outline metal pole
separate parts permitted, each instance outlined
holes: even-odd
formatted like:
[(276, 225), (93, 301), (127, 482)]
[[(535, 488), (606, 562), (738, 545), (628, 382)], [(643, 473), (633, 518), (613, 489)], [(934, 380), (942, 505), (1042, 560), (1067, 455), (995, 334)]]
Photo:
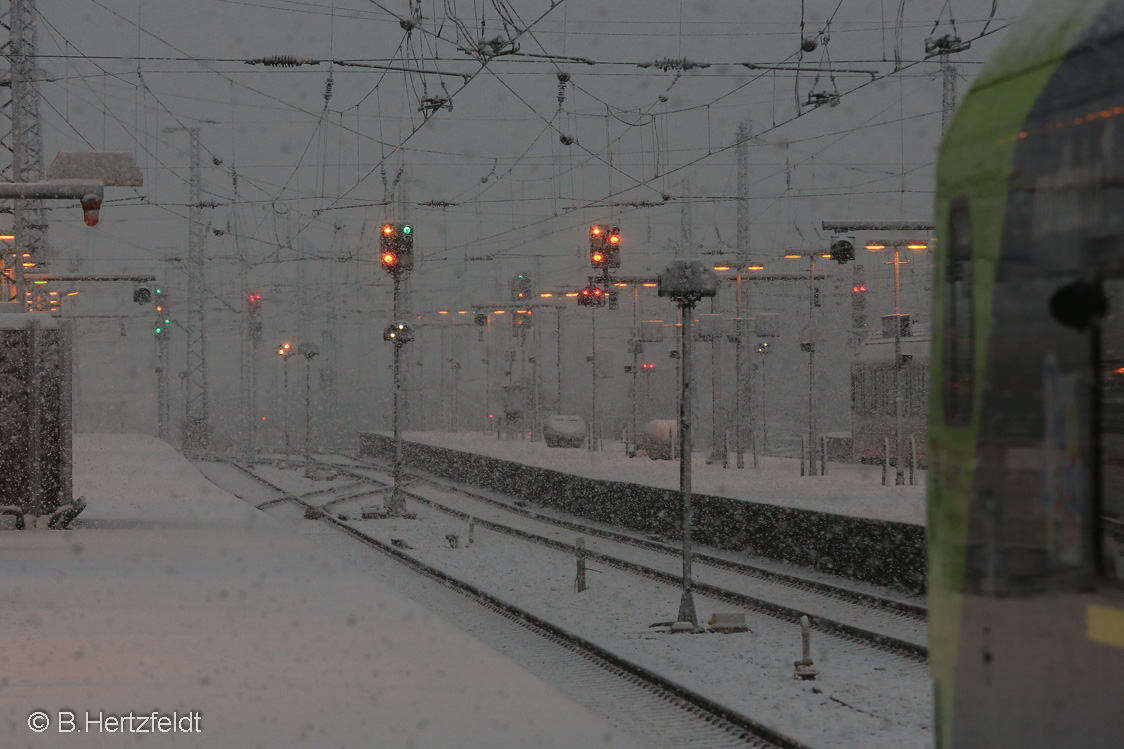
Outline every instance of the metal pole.
[(64, 318), (60, 327), (60, 362), (61, 376), (60, 397), (61, 467), (62, 496), (60, 504), (73, 504), (73, 372), (73, 350), (76, 320)]
[[(749, 253), (748, 166), (748, 147), (750, 122), (739, 123), (736, 138), (737, 184), (738, 190), (736, 240), (736, 257), (738, 264), (736, 288), (736, 320), (735, 365), (736, 374), (735, 391), (735, 448), (737, 455), (737, 468), (744, 469), (744, 454), (742, 412), (743, 400), (746, 391), (743, 384), (744, 363), (742, 345), (743, 326), (742, 273), (748, 263)], [(754, 416), (751, 397), (749, 405), (749, 409)], [(754, 453), (754, 467), (757, 467), (755, 448)], [(755, 417), (751, 422), (755, 433)]]
[(762, 392), (761, 403), (762, 431), (762, 452), (767, 451), (767, 415), (766, 411), (767, 395), (766, 368), (766, 355), (761, 353), (761, 388)]
[(492, 369), (491, 315), (485, 314), (486, 323), (485, 340), (485, 355), (484, 359), (485, 367), (485, 406), (484, 423), (485, 425), (484, 434), (488, 435), (488, 429), (493, 426), (492, 395), (491, 377)]
[(682, 300), (680, 307), (683, 321), (680, 330), (681, 371), (681, 395), (679, 407), (680, 486), (683, 508), (683, 559), (682, 594), (677, 622), (689, 622), (695, 628), (699, 627), (692, 592), (691, 559), (692, 499), (691, 470), (692, 441), (691, 436), (691, 337), (690, 326), (693, 303)]
[(311, 460), (311, 398), (310, 394), (311, 366), (311, 358), (306, 356), (306, 425), (304, 439), (304, 453), (305, 461), (304, 474), (306, 477), (310, 476)]
[(591, 365), (592, 376), (591, 399), (590, 440), (590, 451), (597, 451), (596, 429), (597, 409), (597, 368), (596, 345), (596, 307), (591, 307)]
[(638, 383), (639, 349), (640, 344), (638, 322), (638, 305), (639, 285), (633, 283), (634, 296), (632, 343), (632, 366), (630, 387), (629, 391), (631, 424), (631, 433), (629, 438), (632, 446), (632, 451), (629, 455), (635, 455), (635, 446), (637, 442), (638, 424)]
[(291, 449), (289, 424), (290, 420), (289, 415), (289, 399), (287, 394), (288, 384), (287, 368), (288, 356), (283, 354), (283, 387), (282, 406), (284, 425), (285, 455), (285, 466), (288, 467), (291, 459)]
[(810, 476), (815, 476), (815, 462), (814, 451), (811, 449), (814, 443), (814, 355), (815, 351), (813, 346), (809, 353), (809, 392), (808, 397), (809, 419), (808, 433), (809, 455), (808, 467)]
[(950, 62), (948, 51), (942, 51), (939, 56), (940, 66), (942, 74), (942, 133), (946, 131), (955, 110), (957, 97), (956, 84), (956, 66)]
[(158, 364), (156, 369), (157, 381), (157, 401), (158, 437), (166, 442), (170, 440), (170, 418), (168, 378), (168, 349), (165, 336), (161, 335), (157, 339), (157, 348)]
[(736, 455), (736, 468), (744, 469), (744, 460), (742, 414), (743, 399), (745, 392), (743, 385), (743, 367), (742, 286), (741, 268), (742, 263), (739, 257), (739, 266), (736, 279), (735, 351), (735, 381), (734, 404), (734, 443)]
[(42, 450), (42, 384), (41, 380), (42, 366), (41, 361), (43, 344), (40, 334), (40, 324), (37, 319), (31, 318), (26, 328), (28, 339), (27, 399), (28, 407), (28, 499), (24, 507), (26, 513), (36, 517), (42, 514), (42, 475), (43, 471)]
[[(711, 342), (710, 348), (711, 358), (711, 406), (710, 463), (720, 462), (725, 466), (727, 462), (725, 439), (725, 413), (722, 402), (721, 382), (719, 362), (719, 339), (715, 338)], [(710, 304), (710, 310), (712, 314), (717, 312), (717, 297), (711, 297)]]
[[(394, 349), (393, 370), (393, 434), (395, 449), (392, 492), (388, 495), (385, 507), (387, 515), (400, 515), (404, 513), (404, 499), (402, 492), (404, 458), (402, 441), (400, 408), (401, 400), (401, 344), (396, 339), (393, 344)], [(400, 277), (396, 273), (393, 278), (393, 308), (395, 321), (399, 319), (400, 305)]]
[[(257, 429), (258, 425), (256, 401), (257, 397), (257, 377), (258, 359), (257, 355), (258, 343), (251, 341), (250, 359), (248, 372), (249, 380), (249, 404), (250, 422), (248, 440), (248, 460), (255, 460), (257, 453)], [(167, 369), (167, 349), (166, 342), (162, 342), (164, 351), (165, 372)], [(165, 401), (167, 407), (167, 392), (165, 392)], [(165, 417), (166, 424), (169, 418)]]
[(895, 244), (894, 249), (894, 305), (895, 313), (894, 336), (894, 388), (895, 410), (895, 455), (896, 459), (895, 474), (895, 485), (904, 485), (903, 434), (903, 411), (901, 381), (901, 324), (900, 301), (900, 267), (899, 256), (900, 248)]
[[(531, 427), (531, 438), (534, 443), (542, 440), (541, 431), (542, 424), (541, 405), (541, 379), (540, 375), (541, 339), (538, 323), (532, 323), (532, 346), (534, 353), (531, 369), (531, 384), (533, 396), (533, 419)], [(533, 320), (533, 310), (529, 317)]]
[(562, 329), (561, 322), (564, 308), (561, 305), (556, 308), (556, 329), (557, 351), (556, 365), (557, 383), (557, 412), (561, 414), (563, 411), (563, 387), (562, 368), (563, 348)]
[(459, 431), (459, 420), (458, 416), (459, 406), (459, 385), (461, 365), (460, 361), (454, 361), (452, 365), (454, 374), (453, 387), (453, 408), (452, 431)]
[[(809, 342), (809, 380), (808, 403), (808, 476), (815, 476), (815, 462), (813, 446), (815, 442), (814, 431), (814, 356), (816, 343), (814, 337)], [(809, 332), (814, 334), (815, 329), (813, 324), (814, 316), (815, 274), (815, 255), (810, 255), (810, 264), (809, 307)]]

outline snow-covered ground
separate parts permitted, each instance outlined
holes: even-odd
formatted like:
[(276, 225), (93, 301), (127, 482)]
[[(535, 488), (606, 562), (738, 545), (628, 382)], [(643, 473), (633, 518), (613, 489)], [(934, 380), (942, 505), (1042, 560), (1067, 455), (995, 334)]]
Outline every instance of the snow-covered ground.
[[(692, 488), (699, 493), (851, 516), (874, 518), (923, 525), (925, 521), (925, 472), (916, 471), (916, 485), (894, 486), (892, 467), (888, 487), (881, 484), (881, 466), (849, 463), (829, 463), (827, 476), (800, 476), (800, 463), (794, 459), (760, 456), (757, 470), (752, 467), (752, 456), (746, 454), (746, 469), (724, 468), (720, 464), (706, 465), (706, 454), (696, 451), (692, 463)], [(604, 451), (592, 452), (585, 449), (548, 448), (545, 443), (526, 440), (501, 440), (475, 432), (404, 432), (405, 440), (489, 456), (596, 479), (642, 484), (659, 488), (675, 489), (679, 487), (679, 461), (651, 460), (642, 455), (629, 459), (621, 443), (605, 440)]]
[[(357, 520), (361, 507), (382, 504), (382, 495), (334, 503), (331, 512), (348, 516), (350, 524), (387, 544), (395, 538), (410, 546), (409, 554), (690, 688), (807, 745), (845, 749), (922, 749), (932, 745), (931, 709), (932, 689), (926, 666), (829, 635), (813, 634), (812, 654), (821, 675), (813, 682), (794, 680), (794, 661), (801, 657), (799, 624), (751, 612), (746, 613), (751, 632), (738, 634), (672, 635), (650, 624), (675, 620), (679, 603), (679, 588), (649, 581), (591, 561), (586, 592), (574, 591), (575, 556), (528, 543), (476, 526), (472, 545), (468, 545), (468, 524), (408, 499), (407, 507), (418, 519)], [(326, 484), (304, 478), (300, 471), (260, 465), (254, 471), (296, 495), (324, 489)], [(415, 489), (480, 517), (504, 514), (461, 502), (449, 491)], [(695, 593), (699, 622), (706, 622), (712, 614), (736, 612), (736, 608)], [(460, 537), (456, 549), (446, 540), (449, 533)], [(589, 537), (588, 548), (598, 550), (602, 541)], [(696, 579), (706, 579), (709, 572), (696, 566)], [(331, 495), (308, 499), (315, 504), (329, 501)]]
[[(75, 435), (75, 490), (90, 500), (79, 527), (72, 531), (0, 530), (0, 629), (6, 639), (0, 670), (0, 745), (7, 747), (105, 746), (244, 747), (573, 747), (638, 745), (551, 687), (420, 606), (304, 540), (295, 529), (264, 514), (213, 485), (173, 449), (149, 436)], [(114, 716), (150, 716), (154, 711), (198, 732), (154, 734), (109, 732), (108, 727), (138, 729), (162, 724)], [(37, 734), (28, 725), (33, 712), (44, 711), (50, 725)]]

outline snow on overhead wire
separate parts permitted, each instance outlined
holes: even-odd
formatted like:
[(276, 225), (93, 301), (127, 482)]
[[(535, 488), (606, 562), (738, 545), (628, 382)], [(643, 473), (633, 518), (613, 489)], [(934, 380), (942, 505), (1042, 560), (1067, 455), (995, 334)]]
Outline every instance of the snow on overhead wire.
[(322, 61), (317, 59), (301, 58), (289, 55), (275, 55), (273, 56), (245, 60), (246, 64), (279, 67), (295, 67), (305, 65), (319, 65)]

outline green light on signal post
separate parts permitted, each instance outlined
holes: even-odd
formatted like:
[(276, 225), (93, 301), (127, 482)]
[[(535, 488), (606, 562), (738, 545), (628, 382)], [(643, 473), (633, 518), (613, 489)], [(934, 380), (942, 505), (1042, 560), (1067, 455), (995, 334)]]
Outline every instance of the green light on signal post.
[(404, 225), (402, 228), (402, 233), (405, 234), (409, 234), (412, 232), (412, 228), (408, 225)]

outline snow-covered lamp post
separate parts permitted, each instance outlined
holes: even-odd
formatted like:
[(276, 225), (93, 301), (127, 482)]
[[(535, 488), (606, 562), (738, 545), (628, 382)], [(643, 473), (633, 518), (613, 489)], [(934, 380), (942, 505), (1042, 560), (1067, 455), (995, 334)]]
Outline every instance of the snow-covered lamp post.
[(288, 359), (297, 353), (290, 343), (284, 342), (278, 345), (277, 355), (282, 358), (283, 366), (283, 381), (282, 406), (284, 429), (285, 456), (283, 466), (288, 469), (291, 459), (291, 447), (289, 425), (289, 409), (287, 363)]
[(699, 627), (692, 594), (691, 559), (692, 490), (691, 485), (691, 382), (692, 378), (691, 357), (691, 313), (695, 305), (702, 297), (715, 297), (717, 290), (717, 276), (708, 265), (697, 259), (674, 259), (658, 277), (658, 296), (672, 298), (678, 305), (680, 312), (681, 390), (679, 408), (680, 487), (683, 507), (683, 561), (682, 594), (677, 621), (672, 626), (672, 631), (693, 631)]
[(306, 365), (305, 432), (304, 448), (305, 456), (305, 465), (304, 474), (307, 478), (312, 476), (311, 465), (311, 400), (310, 391), (311, 369), (311, 360), (319, 354), (319, 347), (314, 343), (300, 343), (296, 352), (306, 359)]

